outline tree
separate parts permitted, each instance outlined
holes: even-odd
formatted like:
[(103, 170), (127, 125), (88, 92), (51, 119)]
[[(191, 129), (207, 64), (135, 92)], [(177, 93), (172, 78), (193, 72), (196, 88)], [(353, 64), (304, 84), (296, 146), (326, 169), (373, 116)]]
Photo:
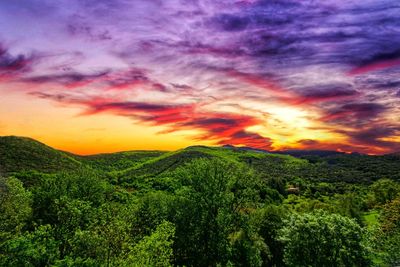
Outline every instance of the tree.
[(230, 259), (231, 244), (229, 236), (240, 230), (241, 226), (245, 224), (246, 214), (252, 211), (258, 202), (259, 196), (257, 191), (258, 177), (249, 169), (244, 166), (217, 159), (198, 159), (177, 170), (177, 175), (184, 186), (178, 191), (175, 206), (176, 211), (175, 222), (177, 229), (177, 233), (175, 245), (175, 254), (178, 265), (213, 266), (219, 264), (225, 265)]
[(21, 235), (15, 236), (4, 244), (3, 249), (5, 253), (4, 255), (0, 256), (0, 266), (49, 266), (57, 260), (59, 256), (58, 243), (54, 238), (52, 226), (46, 225), (44, 226), (40, 226), (31, 232), (26, 232)]
[(100, 262), (107, 266), (114, 266), (114, 263), (124, 256), (129, 249), (129, 244), (134, 242), (130, 232), (132, 227), (129, 206), (116, 203), (106, 203), (96, 210), (96, 216), (87, 230), (80, 230), (76, 231), (73, 241), (74, 250), (72, 254), (74, 256), (78, 255), (82, 258), (92, 258), (98, 260), (98, 266)]
[(13, 235), (19, 234), (24, 226), (27, 219), (30, 218), (32, 210), (30, 206), (31, 202), (31, 193), (25, 190), (21, 181), (15, 178), (11, 177), (6, 179), (0, 177), (0, 244), (8, 238)]
[(80, 200), (76, 199), (71, 199), (64, 196), (59, 199), (56, 199), (54, 205), (54, 210), (56, 211), (56, 215), (53, 222), (54, 234), (55, 238), (60, 241), (60, 253), (62, 258), (72, 252), (73, 249), (72, 240), (77, 230), (85, 229), (89, 226), (92, 216), (93, 212), (93, 208), (90, 202)]
[(284, 256), (284, 262), (289, 266), (368, 266), (367, 253), (367, 248), (362, 244), (363, 232), (361, 227), (352, 219), (336, 214), (329, 214), (322, 212), (304, 214), (294, 214), (286, 221), (285, 225), (280, 232), (280, 239), (285, 243)]
[(400, 191), (400, 184), (392, 180), (388, 179), (380, 179), (372, 184), (370, 187), (371, 192), (372, 196), (372, 200), (375, 204), (382, 205), (389, 202), (399, 195)]
[(398, 266), (400, 263), (400, 196), (384, 206), (380, 219), (381, 225), (381, 231), (377, 232), (377, 240), (379, 244), (380, 249), (383, 253), (383, 257), (386, 262), (391, 266)]
[(262, 252), (261, 256), (263, 261), (263, 266), (283, 266), (283, 252), (284, 246), (283, 242), (279, 238), (279, 233), (280, 229), (284, 226), (284, 220), (287, 216), (288, 212), (289, 211), (281, 206), (269, 205), (259, 210), (253, 215), (252, 224), (256, 226), (259, 235), (262, 239), (266, 247)]
[(129, 254), (128, 258), (124, 265), (129, 266), (139, 267), (144, 266), (165, 267), (172, 266), (171, 262), (173, 254), (173, 250), (172, 248), (175, 229), (174, 225), (170, 222), (164, 221), (159, 225), (153, 233), (149, 236), (144, 237), (143, 239), (134, 246)]
[(57, 220), (59, 211), (58, 210), (63, 198), (67, 198), (70, 200), (80, 200), (94, 207), (97, 207), (104, 203), (108, 193), (110, 192), (110, 188), (108, 184), (99, 177), (96, 173), (86, 171), (82, 171), (78, 173), (62, 173), (52, 176), (43, 176), (39, 184), (33, 190), (33, 218), (36, 223), (43, 224), (50, 224), (54, 225), (60, 221)]

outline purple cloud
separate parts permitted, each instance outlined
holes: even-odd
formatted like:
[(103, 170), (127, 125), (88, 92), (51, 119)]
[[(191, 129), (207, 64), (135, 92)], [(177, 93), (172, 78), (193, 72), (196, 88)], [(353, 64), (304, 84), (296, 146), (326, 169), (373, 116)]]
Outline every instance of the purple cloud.
[[(388, 151), (391, 147), (381, 137), (367, 129), (381, 127), (394, 130), (398, 126), (400, 87), (399, 75), (400, 63), (400, 6), (391, 0), (336, 1), (254, 0), (245, 1), (217, 0), (187, 1), (172, 0), (56, 1), (38, 0), (34, 2), (25, 0), (16, 1), (6, 0), (0, 2), (0, 23), (4, 30), (2, 42), (12, 45), (7, 49), (0, 45), (0, 81), (5, 82), (23, 81), (19, 85), (35, 96), (82, 107), (87, 113), (105, 112), (135, 118), (152, 125), (171, 125), (171, 129), (194, 129), (206, 132), (202, 138), (210, 138), (222, 143), (237, 140), (248, 143), (254, 139), (253, 145), (274, 145), (271, 138), (248, 132), (247, 127), (259, 125), (269, 131), (271, 126), (257, 117), (272, 105), (315, 112), (306, 119), (322, 124), (333, 132), (339, 129), (350, 141), (345, 145), (366, 151), (363, 145), (380, 146)], [(318, 147), (340, 147), (334, 140), (325, 145), (315, 140), (316, 144), (299, 142), (298, 145)], [(80, 55), (78, 59), (62, 68), (63, 55)], [(242, 116), (245, 104), (250, 115)], [(52, 55), (37, 60), (37, 54)], [(370, 133), (372, 140), (365, 138)]]

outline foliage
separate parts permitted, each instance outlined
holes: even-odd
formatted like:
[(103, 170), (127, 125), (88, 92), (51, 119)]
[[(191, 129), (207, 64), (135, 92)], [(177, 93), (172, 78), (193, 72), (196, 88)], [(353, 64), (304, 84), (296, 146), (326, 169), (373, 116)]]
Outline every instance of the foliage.
[(377, 247), (382, 253), (382, 258), (388, 265), (393, 266), (397, 266), (400, 262), (400, 196), (385, 205), (383, 209), (382, 213), (380, 217), (381, 227), (377, 232), (376, 239), (377, 243)]
[[(238, 230), (246, 218), (246, 214), (256, 207), (259, 197), (257, 193), (257, 178), (249, 169), (244, 166), (216, 159), (209, 160), (205, 159), (200, 159), (187, 164), (176, 172), (181, 179), (183, 186), (177, 193), (177, 204), (180, 210), (177, 216), (176, 224), (177, 228), (176, 241), (176, 251), (181, 258), (186, 258), (186, 262), (178, 262), (179, 264), (196, 265), (207, 265), (226, 264), (230, 257), (230, 246), (229, 235)], [(188, 246), (184, 244), (197, 244), (192, 246)]]
[(279, 238), (279, 234), (280, 230), (284, 227), (285, 223), (285, 219), (287, 218), (289, 212), (282, 206), (269, 205), (261, 209), (257, 210), (252, 219), (252, 223), (257, 229), (258, 235), (262, 238), (265, 248), (261, 251), (261, 255), (263, 262), (263, 266), (284, 266), (283, 258), (283, 254), (284, 244)]
[(25, 232), (24, 234), (15, 236), (14, 238), (7, 241), (3, 244), (3, 248), (6, 254), (0, 256), (0, 266), (48, 266), (55, 262), (60, 254), (58, 248), (58, 241), (54, 238), (52, 226), (47, 225), (43, 225), (30, 232)]
[(246, 148), (195, 146), (173, 152), (137, 151), (87, 156), (79, 156), (53, 149), (31, 139), (14, 137), (0, 137), (0, 266), (224, 266), (369, 266), (373, 263), (379, 266), (399, 266), (400, 242), (399, 156), (395, 155), (372, 156), (326, 152), (292, 153), (295, 157)]
[(366, 258), (367, 254), (367, 250), (362, 243), (362, 237), (363, 235), (361, 227), (353, 220), (336, 214), (330, 214), (319, 212), (314, 213), (298, 214), (293, 214), (282, 229), (280, 233), (280, 239), (285, 243), (284, 254), (284, 262), (289, 266), (364, 266), (368, 263)]
[(17, 179), (12, 177), (7, 179), (0, 177), (0, 242), (1, 242), (9, 238), (10, 236), (19, 234), (25, 225), (27, 220), (30, 218), (32, 210), (31, 209), (31, 192), (26, 191), (22, 184), (22, 182)]
[(35, 170), (46, 173), (52, 173), (64, 170), (73, 171), (82, 168), (87, 168), (83, 164), (75, 159), (67, 153), (56, 150), (32, 139), (12, 136), (7, 136), (5, 137), (0, 137), (0, 174), (6, 175), (18, 171), (22, 171)]
[(175, 229), (174, 225), (169, 222), (165, 221), (160, 224), (150, 236), (146, 236), (133, 247), (129, 253), (127, 263), (127, 265), (132, 266), (148, 266), (163, 267), (172, 266), (171, 261), (173, 256), (173, 252), (172, 248)]
[(386, 179), (380, 179), (372, 184), (369, 188), (370, 189), (370, 193), (368, 201), (370, 206), (381, 205), (383, 205), (391, 201), (397, 196), (400, 194), (400, 185), (399, 183), (392, 180)]

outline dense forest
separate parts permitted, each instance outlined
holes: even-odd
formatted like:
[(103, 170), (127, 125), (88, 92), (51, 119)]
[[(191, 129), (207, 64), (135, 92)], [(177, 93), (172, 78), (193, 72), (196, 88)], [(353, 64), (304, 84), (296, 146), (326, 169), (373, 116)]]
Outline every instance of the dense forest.
[(233, 147), (210, 147), (196, 146), (172, 152), (156, 151), (137, 151), (81, 156), (57, 150), (31, 139), (18, 137), (0, 137), (0, 266), (400, 266), (400, 154), (374, 156), (316, 151), (289, 151), (285, 154)]

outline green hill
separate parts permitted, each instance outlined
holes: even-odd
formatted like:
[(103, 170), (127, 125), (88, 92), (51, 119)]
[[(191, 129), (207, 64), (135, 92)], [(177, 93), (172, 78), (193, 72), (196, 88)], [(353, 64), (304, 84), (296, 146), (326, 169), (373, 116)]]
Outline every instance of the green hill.
[(84, 163), (95, 169), (103, 171), (114, 171), (127, 169), (152, 159), (160, 156), (167, 153), (162, 151), (125, 151), (127, 152), (106, 153), (102, 154), (98, 154), (86, 156), (75, 156), (75, 158)]
[[(318, 259), (330, 258), (332, 247), (325, 237), (341, 237), (334, 245), (339, 249), (346, 249), (352, 259), (355, 249), (375, 262), (382, 263), (387, 251), (397, 245), (398, 231), (384, 232), (393, 228), (399, 220), (400, 183), (392, 180), (400, 180), (400, 158), (398, 154), (375, 156), (314, 151), (296, 151), (296, 156), (247, 148), (194, 146), (170, 152), (156, 151), (133, 151), (83, 156), (57, 150), (29, 138), (7, 136), (0, 139), (0, 266), (25, 266), (27, 262), (34, 266), (115, 266), (129, 266), (141, 260), (143, 266), (157, 266), (148, 261), (148, 257), (158, 258), (163, 250), (169, 255), (172, 266), (202, 266), (214, 252), (223, 249), (208, 266), (225, 266), (228, 260), (235, 266), (284, 266), (286, 247), (299, 247), (298, 259), (304, 259), (303, 250), (311, 248), (316, 252), (324, 244), (323, 252), (315, 254)], [(371, 240), (377, 240), (377, 247), (363, 248)], [(376, 266), (361, 262), (350, 266)], [(374, 229), (366, 235), (362, 235), (363, 230)], [(225, 256), (226, 262), (217, 262)], [(303, 266), (312, 266), (311, 261)], [(206, 255), (200, 260), (198, 255)]]
[(197, 158), (219, 158), (227, 161), (247, 164), (254, 168), (261, 176), (273, 178), (278, 177), (290, 180), (296, 178), (301, 178), (311, 181), (329, 182), (368, 183), (383, 178), (400, 180), (400, 157), (396, 154), (377, 156), (372, 156), (356, 154), (325, 154), (311, 153), (299, 154), (295, 157), (290, 155), (270, 153), (256, 150), (231, 147), (219, 147), (193, 146), (171, 152), (157, 151), (132, 151), (82, 156), (72, 154), (54, 149), (44, 144), (29, 138), (10, 136), (0, 137), (0, 174), (4, 175), (9, 173), (30, 170), (34, 170), (45, 173), (52, 173), (60, 171), (73, 171), (79, 169), (89, 169), (104, 173), (112, 173), (121, 181), (130, 181), (139, 178), (167, 176), (177, 168)]
[(13, 136), (0, 137), (0, 174), (6, 174), (14, 172), (31, 170), (35, 170), (46, 173), (50, 173), (65, 170), (74, 170), (83, 167), (83, 164), (67, 153), (54, 149), (44, 144), (30, 138)]
[(296, 170), (305, 164), (307, 164), (307, 161), (302, 159), (298, 159), (291, 156), (278, 154), (262, 153), (256, 151), (246, 150), (234, 150), (230, 148), (220, 147), (192, 146), (176, 151), (166, 153), (158, 157), (153, 158), (123, 171), (118, 174), (124, 180), (131, 180), (136, 177), (152, 177), (167, 176), (177, 168), (195, 159), (202, 158), (218, 158), (227, 161), (246, 164), (254, 167), (256, 171), (263, 173), (267, 176), (276, 175), (290, 176)]

